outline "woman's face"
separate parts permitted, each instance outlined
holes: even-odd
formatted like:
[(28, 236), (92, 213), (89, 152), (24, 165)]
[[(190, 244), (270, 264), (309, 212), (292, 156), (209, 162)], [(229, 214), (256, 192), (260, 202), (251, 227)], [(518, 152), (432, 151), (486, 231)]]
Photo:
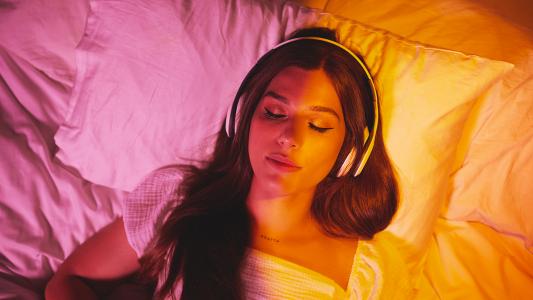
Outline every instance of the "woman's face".
[[(336, 92), (327, 74), (322, 70), (307, 70), (293, 66), (284, 69), (274, 77), (268, 86), (253, 115), (249, 135), (249, 156), (254, 175), (253, 180), (264, 192), (273, 197), (287, 195), (316, 188), (317, 184), (325, 178), (332, 168), (336, 160), (344, 140), (345, 132), (345, 124), (341, 104)], [(295, 166), (291, 167), (279, 161), (292, 162)]]

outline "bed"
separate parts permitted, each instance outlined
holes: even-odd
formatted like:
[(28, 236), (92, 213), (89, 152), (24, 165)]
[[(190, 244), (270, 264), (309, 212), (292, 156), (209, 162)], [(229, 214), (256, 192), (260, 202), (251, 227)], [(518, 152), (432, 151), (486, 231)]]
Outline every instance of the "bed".
[(222, 0), (210, 1), (65, 1), (18, 1), (0, 0), (0, 221), (0, 299), (41, 299), (47, 280), (75, 247), (122, 213), (122, 200), (148, 172), (163, 165), (189, 158), (201, 159), (211, 151), (212, 138), (221, 121), (242, 77), (259, 56), (294, 29), (315, 24), (336, 28), (343, 42), (364, 56), (378, 83), (382, 98), (385, 141), (399, 174), (402, 189), (400, 210), (388, 230), (396, 235), (412, 271), (418, 299), (530, 299), (533, 288), (533, 188), (530, 177), (533, 171), (533, 26), (529, 17), (533, 7), (525, 1), (418, 0), (414, 1), (299, 1)]

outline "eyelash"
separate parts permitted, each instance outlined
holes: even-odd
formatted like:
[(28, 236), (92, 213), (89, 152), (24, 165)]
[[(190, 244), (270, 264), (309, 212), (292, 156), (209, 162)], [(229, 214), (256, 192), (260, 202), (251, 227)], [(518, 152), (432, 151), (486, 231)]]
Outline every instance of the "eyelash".
[[(265, 107), (265, 111), (264, 114), (267, 118), (275, 120), (285, 117), (285, 115), (279, 114), (275, 114), (271, 112), (267, 109)], [(333, 128), (324, 128), (318, 127), (311, 123), (309, 123), (309, 128), (318, 132), (323, 133), (331, 129)]]

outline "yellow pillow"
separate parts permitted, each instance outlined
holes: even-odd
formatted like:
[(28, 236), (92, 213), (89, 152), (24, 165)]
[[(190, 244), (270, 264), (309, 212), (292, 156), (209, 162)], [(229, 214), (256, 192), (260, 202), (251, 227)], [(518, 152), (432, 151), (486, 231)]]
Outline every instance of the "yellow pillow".
[(362, 24), (328, 14), (322, 14), (317, 22), (318, 25), (337, 29), (341, 42), (362, 55), (375, 78), (381, 99), (381, 112), (384, 137), (386, 146), (397, 172), (400, 188), (400, 208), (392, 223), (387, 230), (400, 237), (405, 243), (403, 249), (412, 268), (420, 271), (427, 246), (437, 217), (449, 190), (449, 176), (463, 128), (471, 110), (479, 96), (512, 68), (511, 64), (446, 50), (429, 47), (406, 40), (387, 32), (368, 27)]

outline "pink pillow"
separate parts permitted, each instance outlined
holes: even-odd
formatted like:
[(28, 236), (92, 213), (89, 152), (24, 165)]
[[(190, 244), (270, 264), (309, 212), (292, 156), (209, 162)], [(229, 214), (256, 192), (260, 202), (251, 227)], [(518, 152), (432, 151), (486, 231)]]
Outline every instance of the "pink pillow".
[(233, 0), (229, 1), (155, 1), (133, 0), (129, 1), (90, 1), (90, 11), (84, 36), (76, 50), (77, 74), (66, 120), (54, 137), (60, 151), (55, 155), (65, 164), (76, 168), (84, 178), (98, 184), (131, 191), (143, 176), (157, 167), (178, 161), (182, 158), (204, 158), (211, 147), (205, 139), (216, 133), (222, 124), (227, 108), (244, 76), (255, 63), (257, 58), (287, 34), (316, 20), (317, 13), (290, 2)]

